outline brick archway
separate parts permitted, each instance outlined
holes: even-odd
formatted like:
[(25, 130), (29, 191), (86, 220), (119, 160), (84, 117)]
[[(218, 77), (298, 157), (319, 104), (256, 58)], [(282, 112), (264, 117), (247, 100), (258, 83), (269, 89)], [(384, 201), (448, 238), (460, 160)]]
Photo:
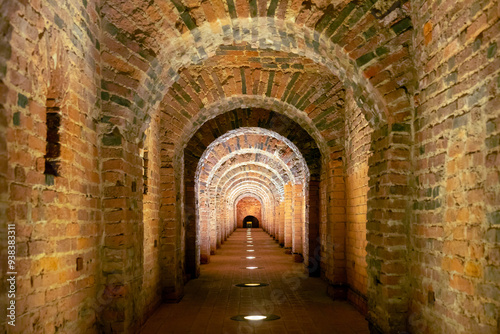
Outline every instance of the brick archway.
[(256, 217), (252, 216), (246, 216), (243, 220), (243, 227), (249, 228), (259, 228), (259, 221)]

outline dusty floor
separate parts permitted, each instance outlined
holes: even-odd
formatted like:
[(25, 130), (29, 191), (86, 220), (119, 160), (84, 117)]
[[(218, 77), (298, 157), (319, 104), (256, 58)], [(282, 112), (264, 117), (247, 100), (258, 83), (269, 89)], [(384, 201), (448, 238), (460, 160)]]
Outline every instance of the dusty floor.
[[(321, 333), (369, 334), (367, 321), (348, 302), (334, 301), (326, 295), (326, 283), (318, 278), (309, 278), (303, 272), (303, 264), (294, 263), (290, 255), (286, 255), (276, 242), (260, 229), (251, 229), (251, 234), (245, 229), (238, 229), (228, 239), (218, 251), (216, 256), (212, 256), (210, 264), (202, 266), (200, 278), (188, 282), (185, 289), (185, 296), (179, 304), (163, 304), (145, 324), (141, 333), (146, 334), (169, 333), (223, 333), (234, 334), (267, 333)], [(235, 321), (230, 318), (236, 315), (259, 315), (273, 314), (282, 318), (272, 321)], [(269, 283), (264, 287), (236, 287), (237, 283)], [(258, 266), (259, 269), (249, 270), (246, 266)], [(255, 259), (247, 259), (246, 256), (255, 256)], [(252, 243), (247, 240), (250, 235)]]

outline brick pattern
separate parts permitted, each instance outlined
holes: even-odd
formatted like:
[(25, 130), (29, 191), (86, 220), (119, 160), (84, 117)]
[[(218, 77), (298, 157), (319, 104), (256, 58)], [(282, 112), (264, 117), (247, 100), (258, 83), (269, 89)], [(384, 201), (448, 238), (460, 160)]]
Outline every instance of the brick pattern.
[[(271, 231), (276, 222), (273, 215), (265, 215), (274, 211), (276, 206), (283, 198), (285, 184), (293, 184), (293, 196), (291, 205), (284, 209), (292, 212), (290, 229), (294, 251), (301, 254), (303, 247), (302, 226), (306, 220), (303, 215), (305, 203), (302, 199), (303, 195), (303, 185), (309, 177), (309, 172), (305, 160), (292, 142), (274, 132), (262, 129), (243, 127), (229, 132), (216, 139), (203, 153), (198, 163), (195, 179), (195, 188), (197, 199), (199, 203), (199, 218), (196, 225), (200, 232), (201, 241), (201, 257), (204, 263), (208, 263), (222, 242), (222, 235), (232, 232), (236, 226), (242, 222), (229, 219), (229, 225), (222, 226), (221, 222), (226, 220), (216, 210), (222, 203), (226, 203), (233, 208), (237, 199), (246, 193), (253, 193), (259, 198), (265, 209), (260, 220), (261, 226), (267, 231)], [(190, 243), (195, 243), (196, 239), (190, 239)]]
[[(197, 257), (199, 253), (199, 242), (197, 236), (195, 208), (195, 172), (200, 158), (210, 143), (228, 131), (242, 127), (260, 127), (266, 129), (271, 129), (288, 139), (297, 146), (307, 163), (312, 178), (318, 178), (321, 159), (321, 153), (311, 136), (299, 125), (287, 117), (272, 111), (260, 108), (252, 108), (250, 109), (234, 109), (230, 112), (223, 113), (216, 117), (206, 121), (189, 140), (184, 151), (185, 169), (184, 167), (185, 201), (185, 216), (187, 220), (186, 235), (186, 273), (191, 277), (197, 277), (199, 270)], [(276, 237), (279, 243), (284, 244), (284, 213), (281, 209), (277, 211), (281, 214), (279, 220), (280, 224), (277, 230)], [(254, 170), (263, 174), (268, 174), (268, 167), (264, 168), (262, 166), (249, 164), (247, 170)], [(194, 124), (201, 122), (205, 119), (201, 111), (198, 120), (194, 119)], [(239, 173), (236, 169), (227, 175), (228, 179), (234, 174)], [(233, 223), (231, 219), (227, 223), (228, 228)], [(208, 113), (221, 113), (217, 109)], [(164, 143), (170, 150), (173, 145)], [(169, 124), (173, 118), (167, 118)], [(161, 132), (171, 133), (166, 129)], [(268, 180), (265, 187), (271, 184)], [(284, 175), (276, 175), (275, 179)], [(203, 259), (204, 263), (209, 259)], [(208, 249), (203, 252), (209, 253)], [(205, 139), (201, 142), (199, 138)], [(231, 211), (226, 214), (230, 215)]]
[(321, 203), (320, 213), (321, 217), (320, 229), (321, 251), (321, 276), (331, 284), (337, 287), (343, 287), (346, 281), (345, 266), (345, 226), (346, 218), (345, 209), (346, 205), (345, 192), (345, 183), (343, 165), (340, 157), (342, 153), (338, 152), (330, 155), (330, 160), (324, 168), (320, 185)]
[[(150, 3), (131, 6), (112, 1), (107, 2), (104, 9), (105, 32), (115, 41), (117, 52), (124, 52), (123, 59), (132, 59), (137, 64), (133, 76), (142, 92), (146, 86), (152, 93), (150, 97), (141, 96), (142, 102), (133, 107), (130, 99), (132, 109), (140, 119), (145, 119), (143, 105), (154, 105), (163, 92), (178, 80), (178, 71), (218, 55), (220, 46), (241, 43), (250, 43), (257, 48), (304, 55), (325, 66), (356, 92), (356, 100), (373, 124), (390, 117), (398, 121), (407, 117), (411, 108), (405, 91), (414, 89), (415, 80), (410, 69), (411, 64), (408, 50), (412, 33), (412, 24), (409, 16), (410, 6), (408, 2), (400, 2), (387, 7), (385, 1), (374, 3), (370, 0), (357, 3), (350, 2), (311, 9), (307, 3), (301, 5), (297, 2), (280, 2), (262, 3), (262, 7), (257, 10), (244, 2), (220, 1), (198, 4), (175, 1), (168, 3)], [(158, 66), (163, 60), (168, 60), (169, 67)], [(267, 20), (266, 24), (255, 26), (263, 17)], [(163, 29), (151, 29), (159, 25)], [(294, 25), (284, 24), (290, 20)], [(149, 60), (145, 65), (143, 59)]]
[(338, 79), (325, 68), (306, 58), (287, 53), (255, 49), (245, 43), (241, 45), (223, 46), (217, 51), (215, 56), (200, 64), (191, 66), (179, 73), (179, 77), (166, 94), (162, 102), (167, 112), (183, 126), (188, 125), (199, 110), (211, 105), (219, 100), (236, 96), (255, 95), (281, 101), (305, 112), (327, 142), (334, 139), (338, 136), (337, 132), (343, 129), (337, 125), (342, 117), (343, 93), (342, 86)]
[(368, 302), (368, 320), (375, 329), (383, 332), (400, 331), (406, 327), (409, 297), (408, 292), (409, 287), (408, 266), (407, 258), (409, 238), (408, 234), (410, 218), (411, 198), (410, 179), (412, 171), (412, 165), (410, 160), (411, 128), (407, 123), (395, 123), (378, 129), (374, 129), (371, 136), (371, 155), (368, 160), (369, 167), (368, 171), (369, 181), (367, 223), (367, 240), (368, 288), (367, 292)]
[(240, 200), (237, 204), (237, 226), (239, 229), (247, 226), (243, 226), (243, 221), (247, 216), (251, 216), (256, 217), (258, 221), (260, 227), (263, 221), (261, 211), (262, 210), (260, 201), (254, 198), (246, 197)]
[(349, 285), (348, 298), (364, 315), (367, 311), (366, 295), (367, 289), (366, 236), (367, 193), (369, 189), (368, 168), (368, 158), (370, 154), (370, 143), (372, 130), (362, 115), (362, 111), (356, 105), (352, 96), (352, 91), (348, 90), (346, 94), (346, 142), (345, 146), (346, 158), (345, 170), (346, 194), (346, 267), (347, 281)]
[[(109, 303), (104, 310), (102, 320), (105, 326), (111, 326), (106, 330), (117, 331), (127, 331), (140, 323), (141, 314), (135, 314), (130, 306), (139, 302), (142, 285), (144, 234), (142, 198), (142, 159), (139, 153), (139, 146), (134, 143), (126, 142), (124, 138), (115, 132), (114, 138), (120, 138), (120, 146), (102, 146), (101, 150), (105, 151), (106, 158), (102, 160), (103, 189), (104, 235), (104, 241), (102, 246), (103, 258), (102, 272), (105, 289), (114, 291), (113, 297), (114, 301)], [(124, 303), (120, 299), (124, 299), (128, 302)]]
[(320, 242), (320, 180), (311, 180), (306, 190), (307, 197), (305, 199), (308, 204), (306, 215), (309, 216), (305, 219), (304, 230), (304, 239), (308, 244), (303, 251), (304, 263), (309, 273), (309, 275), (315, 277), (320, 276), (321, 249)]
[[(162, 300), (170, 302), (174, 302), (180, 300), (183, 295), (184, 276), (187, 274), (197, 278), (199, 268), (195, 267), (190, 268), (190, 271), (184, 270), (184, 263), (189, 253), (196, 258), (196, 263), (200, 263), (198, 252), (186, 248), (186, 241), (185, 231), (181, 228), (183, 219), (181, 210), (182, 204), (185, 201), (182, 195), (189, 197), (191, 193), (181, 194), (182, 185), (181, 180), (184, 173), (182, 156), (180, 160), (174, 160), (174, 151), (172, 143), (164, 136), (165, 132), (166, 124), (169, 121), (160, 117), (160, 123), (158, 136), (163, 136), (160, 142), (160, 204), (160, 224), (159, 228), (160, 250), (159, 249), (160, 257)], [(193, 203), (186, 203), (186, 217), (190, 214), (194, 214), (194, 187), (192, 190), (193, 198)], [(199, 248), (199, 243), (194, 245)]]
[[(102, 218), (100, 207), (100, 178), (98, 161), (94, 158), (98, 155), (96, 121), (99, 116), (97, 92), (99, 86), (98, 71), (99, 50), (96, 45), (99, 32), (99, 21), (95, 2), (84, 3), (69, 1), (62, 5), (34, 3), (2, 3), (2, 21), (6, 25), (2, 29), (0, 70), (1, 132), (0, 154), (3, 159), (0, 175), (2, 193), (0, 197), (1, 227), (7, 222), (16, 226), (16, 269), (17, 273), (16, 310), (16, 331), (53, 333), (57, 331), (69, 331), (78, 326), (82, 331), (95, 332), (96, 316), (102, 307), (96, 298), (100, 291), (98, 286), (99, 222)], [(53, 106), (59, 107), (61, 113), (60, 140), (60, 177), (44, 176), (44, 156), (46, 152), (46, 110)], [(48, 100), (54, 100), (54, 105), (47, 105)], [(8, 207), (3, 206), (7, 197), (9, 201)], [(2, 327), (7, 319), (1, 319)]]
[[(17, 6), (13, 4), (9, 6), (3, 5), (2, 13), (0, 13), (0, 19), (4, 24), (4, 33), (0, 38), (0, 48), (4, 51), (0, 58), (0, 150), (0, 161), (5, 162), (0, 165), (0, 236), (8, 236), (8, 225), (7, 212), (9, 205), (8, 168), (8, 158), (7, 135), (8, 127), (10, 123), (9, 114), (6, 103), (9, 95), (13, 94), (10, 90), (6, 81), (6, 64), (12, 50), (9, 41), (13, 26), (9, 23), (7, 18), (14, 12)], [(2, 291), (2, 296), (0, 296), (0, 302), (3, 306), (8, 304), (8, 297), (6, 292), (9, 290), (6, 279), (2, 279), (0, 286), (0, 291)], [(8, 259), (8, 244), (4, 242), (0, 246), (0, 258), (4, 259)], [(0, 276), (4, 278), (7, 271), (7, 263), (0, 264)], [(1, 327), (5, 326), (5, 318), (1, 323)]]
[(159, 265), (159, 256), (160, 242), (159, 238), (160, 218), (159, 214), (160, 184), (160, 162), (159, 143), (161, 139), (154, 135), (152, 135), (157, 133), (158, 122), (152, 122), (151, 126), (146, 133), (146, 139), (143, 145), (143, 150), (147, 150), (148, 154), (147, 174), (148, 190), (147, 194), (143, 194), (143, 215), (144, 235), (143, 254), (144, 258), (143, 267), (144, 274), (143, 281), (143, 286), (144, 314), (150, 314), (156, 308), (161, 301), (160, 278), (161, 269)]
[(412, 275), (421, 279), (412, 281), (412, 299), (409, 325), (412, 330), (423, 332), (450, 332), (498, 333), (500, 298), (499, 226), (498, 135), (500, 111), (498, 101), (499, 91), (500, 57), (497, 51), (500, 33), (499, 24), (500, 9), (498, 1), (467, 2), (463, 3), (428, 1), (417, 1), (415, 5), (415, 20), (418, 24), (415, 34), (415, 58), (418, 66), (419, 92), (416, 108), (414, 157), (417, 166), (414, 208), (415, 220), (411, 232), (413, 236)]
[(285, 189), (284, 210), (284, 232), (283, 230), (284, 238), (284, 247), (290, 250), (292, 249), (292, 241), (293, 235), (292, 231), (293, 217), (293, 185), (290, 183), (286, 183), (284, 189)]
[[(182, 297), (185, 280), (199, 275), (200, 255), (216, 250), (234, 227), (234, 206), (201, 214), (224, 222), (210, 229), (212, 244), (203, 244), (195, 225), (196, 207), (223, 206), (225, 197), (208, 197), (196, 204), (195, 175), (199, 159), (211, 142), (233, 129), (250, 126), (272, 129), (294, 143), (303, 155), (310, 172), (310, 184), (293, 185), (290, 177), (282, 182), (282, 189), (270, 185), (274, 175), (253, 162), (247, 185), (241, 179), (224, 188), (233, 201), (262, 186), (259, 196), (269, 198), (282, 192), (285, 199), (262, 210), (264, 228), (293, 253), (303, 252), (306, 266), (319, 259), (321, 275), (330, 283), (329, 291), (340, 296), (349, 287), (348, 296), (360, 309), (366, 292), (370, 325), (373, 331), (454, 332), (497, 333), (499, 324), (499, 151), (499, 0), (471, 1), (345, 1), (330, 3), (291, 1), (131, 1), (68, 1), (62, 4), (44, 1), (2, 2), (0, 49), (0, 161), (0, 225), (1, 234), (8, 223), (16, 223), (18, 258), (17, 329), (22, 332), (133, 332), (161, 299), (175, 301)], [(47, 107), (58, 107), (62, 116), (61, 131), (60, 176), (44, 175)], [(150, 190), (143, 194), (141, 149), (150, 151)], [(363, 259), (366, 242), (366, 270)]]

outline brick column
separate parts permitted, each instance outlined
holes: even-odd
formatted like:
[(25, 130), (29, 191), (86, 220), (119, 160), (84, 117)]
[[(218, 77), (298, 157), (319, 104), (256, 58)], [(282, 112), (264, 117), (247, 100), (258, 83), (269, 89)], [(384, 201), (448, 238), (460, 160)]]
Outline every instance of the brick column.
[(345, 299), (347, 294), (345, 262), (345, 232), (346, 216), (345, 207), (346, 203), (345, 194), (345, 184), (342, 159), (340, 157), (342, 152), (335, 152), (330, 156), (330, 160), (327, 166), (327, 239), (325, 259), (326, 259), (325, 268), (325, 275), (330, 284), (328, 291), (329, 295), (336, 299)]
[(278, 232), (277, 239), (279, 243), (283, 248), (284, 244), (284, 230), (285, 218), (284, 220), (285, 214), (285, 200), (284, 200), (279, 203), (278, 210), (278, 218), (279, 216), (278, 225)]
[(128, 333), (138, 330), (140, 315), (136, 311), (139, 302), (140, 290), (142, 285), (143, 255), (142, 192), (142, 160), (139, 154), (139, 147), (135, 144), (125, 141), (117, 127), (113, 131), (103, 136), (101, 149), (102, 163), (104, 227), (104, 239), (101, 250), (102, 268), (102, 281), (104, 291), (103, 296), (98, 296), (107, 299), (103, 309), (100, 320), (104, 333)]
[(297, 184), (293, 186), (293, 229), (292, 248), (292, 252), (302, 257), (303, 253), (303, 230), (304, 218), (303, 220), (304, 209), (303, 184)]
[(211, 256), (216, 254), (216, 250), (219, 246), (220, 248), (220, 243), (218, 241), (219, 229), (218, 224), (216, 218), (216, 209), (215, 205), (217, 200), (213, 197), (215, 196), (210, 196), (209, 202), (208, 215), (209, 219), (208, 224), (209, 222), (209, 228), (210, 252)]
[(272, 225), (272, 235), (274, 240), (280, 240), (278, 239), (279, 229), (279, 203), (276, 201), (274, 201), (273, 212), (271, 213)]
[(284, 247), (291, 250), (292, 246), (292, 235), (293, 213), (293, 184), (289, 183), (285, 185), (285, 190), (284, 213)]
[(312, 179), (309, 184), (308, 209), (308, 219), (306, 229), (306, 240), (308, 247), (307, 252), (304, 251), (305, 266), (308, 268), (309, 275), (315, 277), (320, 276), (320, 241), (319, 237), (320, 217), (320, 204), (319, 189), (320, 182)]
[(406, 329), (406, 323), (408, 307), (408, 274), (407, 253), (408, 233), (410, 214), (410, 199), (409, 180), (411, 171), (410, 156), (410, 126), (403, 124), (392, 124), (375, 130), (372, 135), (372, 150), (373, 154), (369, 159), (369, 183), (367, 224), (368, 302), (368, 318), (373, 333), (397, 333)]
[(200, 234), (199, 238), (200, 242), (200, 264), (208, 264), (210, 261), (211, 248), (210, 241), (210, 231), (209, 212), (209, 208), (208, 199), (203, 197), (198, 198), (199, 212), (199, 224)]
[(186, 237), (185, 272), (188, 278), (197, 278), (200, 272), (199, 263), (199, 240), (197, 240), (197, 234), (199, 234), (199, 228), (196, 222), (195, 193), (194, 188), (195, 188), (193, 179), (188, 179), (185, 174), (185, 201), (184, 203), (186, 228)]
[(165, 302), (177, 302), (183, 297), (183, 271), (185, 256), (185, 235), (182, 225), (183, 215), (181, 211), (184, 193), (180, 190), (186, 187), (181, 183), (183, 170), (182, 166), (184, 162), (182, 158), (178, 161), (173, 161), (173, 156), (168, 144), (162, 142), (161, 167), (160, 172), (161, 184), (160, 217), (160, 256), (162, 291), (162, 297)]

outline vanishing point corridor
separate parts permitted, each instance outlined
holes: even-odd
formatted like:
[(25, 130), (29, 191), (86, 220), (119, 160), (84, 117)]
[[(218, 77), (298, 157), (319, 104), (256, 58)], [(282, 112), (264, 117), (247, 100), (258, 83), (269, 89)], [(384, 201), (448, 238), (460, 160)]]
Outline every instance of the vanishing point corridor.
[[(259, 228), (242, 229), (238, 228), (227, 240), (211, 263), (202, 267), (200, 278), (191, 281), (186, 285), (185, 296), (178, 304), (164, 304), (151, 316), (142, 329), (141, 334), (191, 333), (196, 334), (317, 334), (365, 334), (369, 333), (367, 320), (346, 301), (334, 301), (326, 295), (327, 284), (319, 278), (313, 278), (306, 274), (302, 263), (294, 263), (279, 245), (266, 233)], [(268, 321), (237, 321), (230, 318), (237, 315), (277, 315), (280, 319)], [(269, 285), (258, 287), (239, 287), (235, 285), (246, 283), (264, 283)]]
[[(500, 334), (500, 0), (0, 0), (0, 334), (127, 334), (200, 333), (493, 334)], [(248, 320), (244, 316), (269, 316), (264, 320)], [(238, 287), (244, 283), (265, 283), (256, 287)]]

